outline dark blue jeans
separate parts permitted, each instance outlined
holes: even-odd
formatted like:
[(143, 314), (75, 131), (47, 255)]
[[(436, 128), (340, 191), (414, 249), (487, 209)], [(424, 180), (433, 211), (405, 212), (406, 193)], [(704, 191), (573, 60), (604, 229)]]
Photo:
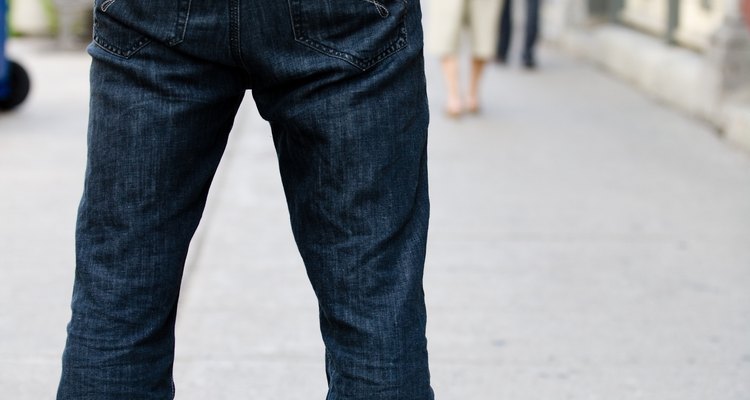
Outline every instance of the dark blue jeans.
[[(522, 58), (524, 62), (530, 61), (533, 62), (534, 58), (534, 50), (538, 36), (539, 26), (539, 14), (540, 0), (526, 0), (525, 29), (525, 33), (522, 52)], [(501, 13), (499, 35), (497, 54), (497, 58), (504, 61), (507, 60), (508, 53), (512, 39), (513, 27), (513, 0), (505, 0)]]
[(329, 400), (431, 400), (425, 334), (426, 317), (422, 281), (429, 210), (426, 159), (428, 113), (422, 50), (421, 12), (418, 0), (222, 0), (96, 0), (91, 76), (91, 104), (86, 181), (79, 212), (76, 239), (77, 262), (72, 307), (58, 400), (173, 399), (174, 319), (187, 250), (202, 213), (210, 185), (243, 94), (250, 88), (262, 116), (270, 122), (295, 237), (319, 302), (321, 330), (326, 349)]

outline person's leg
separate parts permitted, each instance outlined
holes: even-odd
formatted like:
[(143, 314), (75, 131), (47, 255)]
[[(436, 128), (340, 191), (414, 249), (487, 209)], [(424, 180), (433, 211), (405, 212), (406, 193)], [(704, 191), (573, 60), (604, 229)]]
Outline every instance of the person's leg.
[(480, 108), (480, 92), (481, 80), (486, 62), (496, 57), (496, 50), (498, 47), (498, 40), (497, 29), (500, 19), (500, 12), (503, 6), (503, 0), (492, 0), (488, 1), (480, 0), (470, 0), (468, 5), (469, 9), (469, 21), (472, 43), (472, 65), (471, 69), (469, 91), (467, 97), (467, 109), (472, 112), (478, 112)]
[[(319, 302), (321, 330), (326, 349), (326, 361), (329, 384), (328, 400), (432, 400), (425, 335), (426, 314), (422, 283), (429, 210), (426, 159), (428, 113), (423, 59), (419, 1), (381, 3), (382, 9), (370, 2), (346, 2), (346, 6), (332, 7), (338, 0), (323, 0), (319, 2), (292, 1), (292, 21), (300, 23), (296, 43), (282, 21), (271, 21), (272, 28), (257, 32), (258, 39), (255, 57), (247, 57), (248, 65), (260, 66), (253, 92), (262, 116), (271, 122), (295, 238)], [(287, 4), (269, 0), (263, 10), (269, 15)], [(269, 37), (279, 39), (269, 43), (261, 39)]]
[(441, 67), (448, 94), (445, 109), (446, 114), (451, 117), (457, 117), (463, 112), (463, 107), (461, 98), (459, 61), (457, 55), (450, 55), (442, 58), (441, 61)]
[[(173, 32), (162, 32), (162, 27), (187, 15), (186, 8), (177, 13), (155, 3), (116, 2), (108, 8), (97, 0), (95, 43), (88, 48), (93, 60), (91, 68), (91, 103), (88, 142), (88, 158), (84, 193), (80, 204), (76, 234), (76, 268), (71, 317), (57, 398), (61, 400), (169, 399), (173, 397), (172, 371), (176, 307), (187, 248), (201, 215), (211, 180), (223, 151), (236, 109), (243, 95), (242, 81), (227, 68), (187, 56), (155, 39), (127, 29), (125, 22), (173, 43), (183, 40), (184, 36), (168, 38)], [(132, 16), (145, 11), (154, 16), (152, 20)]]
[(526, 20), (524, 45), (522, 57), (524, 65), (528, 68), (534, 68), (536, 65), (535, 51), (534, 50), (538, 35), (539, 25), (539, 14), (540, 0), (526, 0)]
[(447, 98), (444, 107), (444, 112), (450, 117), (458, 117), (464, 111), (461, 96), (461, 87), (459, 77), (459, 46), (462, 30), (466, 17), (466, 0), (441, 0), (431, 4), (430, 10), (428, 32), (426, 44), (427, 51), (440, 59), (442, 73), (447, 91)]
[(467, 110), (473, 113), (479, 112), (480, 108), (480, 100), (479, 102), (481, 80), (487, 60), (482, 58), (473, 58), (472, 60), (469, 90), (467, 98)]
[(498, 61), (502, 63), (507, 63), (510, 45), (511, 45), (513, 29), (513, 10), (512, 6), (513, 0), (505, 0), (502, 9), (500, 20), (500, 24), (498, 45), (497, 54), (496, 56)]

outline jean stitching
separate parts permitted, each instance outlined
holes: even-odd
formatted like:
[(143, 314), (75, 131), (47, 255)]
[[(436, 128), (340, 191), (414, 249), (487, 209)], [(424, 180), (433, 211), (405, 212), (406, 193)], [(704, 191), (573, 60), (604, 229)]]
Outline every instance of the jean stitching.
[(186, 34), (192, 4), (192, 0), (183, 0), (183, 8), (177, 11), (180, 12), (178, 20), (175, 27), (175, 31), (179, 33), (168, 43), (172, 46), (175, 46), (183, 41)]
[(240, 6), (238, 0), (232, 0), (230, 3), (230, 49), (233, 57), (238, 65), (244, 68), (246, 68), (243, 58), (241, 48), (240, 19)]
[(99, 47), (112, 54), (124, 58), (129, 58), (139, 50), (149, 44), (150, 40), (146, 38), (142, 38), (129, 47), (129, 49), (125, 50), (120, 49), (110, 44), (103, 38), (100, 35), (96, 34), (94, 36), (94, 41)]
[[(125, 58), (129, 58), (142, 48), (152, 41), (146, 37), (142, 37), (136, 41), (129, 45), (127, 49), (122, 49), (111, 44), (100, 35), (96, 33), (96, 25), (94, 28), (94, 42), (103, 49), (115, 55)], [(186, 34), (192, 4), (192, 0), (182, 0), (182, 2), (177, 21), (175, 25), (175, 34), (167, 42), (170, 46), (174, 46), (182, 42)], [(106, 12), (117, 0), (105, 0), (99, 8), (102, 12)]]
[[(303, 24), (304, 18), (300, 11), (301, 0), (288, 0), (292, 22), (293, 33), (295, 40), (324, 54), (341, 59), (349, 63), (363, 71), (367, 70), (376, 64), (384, 60), (407, 46), (407, 34), (405, 25), (406, 11), (403, 14), (400, 23), (398, 38), (385, 48), (380, 51), (376, 56), (366, 59), (356, 57), (346, 52), (338, 50), (329, 46), (312, 39), (306, 36)], [(376, 0), (362, 0), (373, 4), (382, 6), (390, 16), (388, 9)], [(402, 0), (404, 6), (408, 5), (408, 0)]]
[(374, 5), (378, 11), (381, 16), (381, 17), (386, 18), (390, 15), (390, 13), (387, 7), (378, 1), (376, 0), (362, 0)]
[(102, 12), (106, 12), (110, 6), (116, 2), (118, 0), (105, 0), (100, 7), (100, 8)]

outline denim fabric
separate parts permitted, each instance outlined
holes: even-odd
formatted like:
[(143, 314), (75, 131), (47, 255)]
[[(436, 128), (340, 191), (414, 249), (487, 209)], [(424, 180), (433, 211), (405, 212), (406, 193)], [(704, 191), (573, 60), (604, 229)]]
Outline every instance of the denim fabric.
[(246, 90), (251, 90), (262, 116), (270, 122), (295, 238), (319, 303), (321, 331), (325, 347), (330, 400), (431, 400), (425, 334), (426, 317), (422, 282), (429, 209), (426, 162), (428, 116), (422, 49), (421, 11), (417, 0), (231, 0), (218, 2), (193, 0), (96, 0), (94, 41), (88, 48), (92, 59), (88, 163), (76, 234), (77, 262), (72, 307), (58, 400), (173, 399), (174, 323), (184, 263), (189, 243), (199, 222), (212, 179), (223, 152), (235, 114)]
[[(527, 61), (534, 59), (534, 50), (538, 36), (539, 26), (539, 16), (540, 0), (526, 0), (525, 28), (524, 26), (525, 33), (522, 52), (522, 60)], [(507, 60), (507, 57), (512, 38), (513, 28), (513, 0), (505, 0), (501, 15), (500, 29), (497, 53), (497, 58), (501, 60)]]

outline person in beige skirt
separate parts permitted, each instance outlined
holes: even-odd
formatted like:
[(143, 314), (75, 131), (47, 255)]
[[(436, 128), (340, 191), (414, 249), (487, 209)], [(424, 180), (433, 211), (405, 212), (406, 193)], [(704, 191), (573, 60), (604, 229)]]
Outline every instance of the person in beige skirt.
[[(480, 108), (479, 90), (482, 73), (487, 62), (495, 57), (498, 37), (498, 28), (500, 12), (504, 0), (431, 0), (428, 8), (429, 26), (427, 34), (427, 50), (441, 58), (441, 64), (448, 91), (448, 96), (445, 111), (450, 117), (458, 117), (464, 112), (477, 113)], [(468, 92), (464, 100), (459, 79), (459, 49), (464, 28), (467, 28), (471, 45), (471, 72)]]

